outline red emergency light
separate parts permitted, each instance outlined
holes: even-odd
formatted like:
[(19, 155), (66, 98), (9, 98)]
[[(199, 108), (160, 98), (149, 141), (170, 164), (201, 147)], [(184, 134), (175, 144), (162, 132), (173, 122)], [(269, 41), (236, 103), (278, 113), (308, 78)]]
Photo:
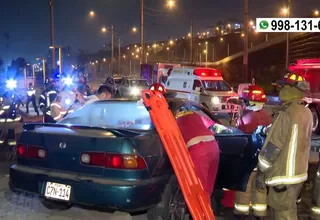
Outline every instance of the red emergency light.
[(154, 83), (156, 84), (151, 85), (149, 89), (149, 90), (154, 91), (158, 91), (162, 93), (166, 93), (166, 89), (165, 88), (162, 84), (158, 83)]
[(221, 77), (221, 73), (214, 69), (203, 68), (199, 68), (194, 70), (194, 75), (206, 77)]

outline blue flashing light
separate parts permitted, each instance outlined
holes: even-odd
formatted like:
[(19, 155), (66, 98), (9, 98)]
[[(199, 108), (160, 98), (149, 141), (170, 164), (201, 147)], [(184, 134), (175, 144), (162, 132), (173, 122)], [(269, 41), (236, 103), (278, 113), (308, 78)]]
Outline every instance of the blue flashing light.
[(8, 81), (7, 79), (6, 86), (8, 89), (15, 89), (17, 86), (17, 81), (13, 79), (9, 79)]

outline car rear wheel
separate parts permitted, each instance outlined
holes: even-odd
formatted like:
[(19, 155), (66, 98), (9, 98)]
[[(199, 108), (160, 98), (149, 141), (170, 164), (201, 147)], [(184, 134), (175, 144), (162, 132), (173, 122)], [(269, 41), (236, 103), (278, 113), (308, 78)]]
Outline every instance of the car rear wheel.
[(48, 209), (51, 210), (57, 210), (61, 211), (65, 210), (70, 209), (72, 205), (70, 204), (65, 203), (61, 202), (48, 200), (44, 198), (41, 198), (40, 200), (43, 206)]
[[(180, 189), (176, 176), (172, 176), (166, 186), (162, 196), (162, 201), (155, 207), (149, 210), (148, 209), (147, 217), (148, 215), (148, 220), (172, 220), (189, 219), (188, 214), (191, 218), (188, 208), (186, 204), (181, 190)], [(217, 206), (214, 198), (213, 197), (211, 202), (214, 212), (217, 213)]]

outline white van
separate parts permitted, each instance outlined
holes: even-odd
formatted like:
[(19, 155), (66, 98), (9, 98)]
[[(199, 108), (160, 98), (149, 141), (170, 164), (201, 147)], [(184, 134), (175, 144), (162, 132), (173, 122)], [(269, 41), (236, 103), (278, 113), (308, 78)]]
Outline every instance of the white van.
[(225, 82), (221, 74), (218, 70), (212, 68), (192, 67), (175, 67), (168, 74), (169, 76), (165, 86), (167, 90), (172, 90), (176, 92), (178, 98), (186, 99), (198, 102), (207, 107), (210, 111), (218, 113), (232, 113), (238, 110), (238, 106), (226, 102), (231, 98), (239, 98), (238, 94), (234, 92), (230, 86)]

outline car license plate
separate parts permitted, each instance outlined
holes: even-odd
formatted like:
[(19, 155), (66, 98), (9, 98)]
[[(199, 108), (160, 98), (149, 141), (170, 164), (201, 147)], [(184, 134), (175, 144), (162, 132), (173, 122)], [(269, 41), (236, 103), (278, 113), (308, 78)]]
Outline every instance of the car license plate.
[(57, 183), (49, 182), (47, 182), (46, 187), (45, 193), (45, 197), (50, 198), (61, 200), (68, 201), (70, 200), (71, 186)]

